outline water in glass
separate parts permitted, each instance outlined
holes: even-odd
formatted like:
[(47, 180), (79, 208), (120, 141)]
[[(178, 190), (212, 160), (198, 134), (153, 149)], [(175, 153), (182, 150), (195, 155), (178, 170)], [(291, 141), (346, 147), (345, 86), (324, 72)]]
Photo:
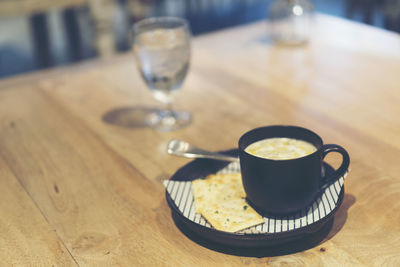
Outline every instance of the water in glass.
[(172, 101), (172, 92), (180, 88), (188, 70), (189, 65), (190, 53), (189, 45), (187, 43), (186, 37), (181, 31), (174, 29), (160, 29), (142, 33), (137, 37), (140, 45), (135, 46), (141, 73), (148, 86), (153, 92), (154, 97), (165, 104), (170, 104)]

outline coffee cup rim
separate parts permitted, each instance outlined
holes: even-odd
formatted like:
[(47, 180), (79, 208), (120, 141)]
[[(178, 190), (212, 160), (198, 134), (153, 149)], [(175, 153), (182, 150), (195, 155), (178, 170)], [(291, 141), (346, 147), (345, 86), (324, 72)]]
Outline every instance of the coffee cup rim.
[[(322, 139), (318, 134), (311, 130), (300, 126), (292, 125), (271, 125), (267, 126), (263, 126), (255, 128), (252, 129), (244, 133), (239, 139), (238, 143), (238, 147), (239, 151), (240, 151), (251, 157), (272, 162), (287, 162), (292, 161), (303, 160), (312, 157), (320, 151), (323, 145), (323, 141)], [(255, 131), (260, 131), (268, 128), (287, 128), (287, 129), (291, 128), (307, 132), (317, 138), (319, 144), (316, 150), (312, 153), (302, 157), (290, 159), (270, 159), (258, 156), (253, 155), (245, 151), (245, 150), (251, 143), (243, 147), (242, 143), (243, 143), (244, 138), (245, 138), (252, 133), (257, 132)], [(274, 138), (272, 137), (265, 137), (252, 142), (252, 143), (268, 138)], [(301, 138), (297, 140), (303, 140), (308, 142), (310, 142)], [(275, 136), (278, 137), (286, 137), (284, 136)], [(316, 146), (313, 142), (312, 145)]]

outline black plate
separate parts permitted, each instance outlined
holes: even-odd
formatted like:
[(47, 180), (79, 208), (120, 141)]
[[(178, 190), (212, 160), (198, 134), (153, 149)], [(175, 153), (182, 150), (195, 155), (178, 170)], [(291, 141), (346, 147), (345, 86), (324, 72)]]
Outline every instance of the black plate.
[[(232, 233), (222, 231), (207, 227), (193, 221), (185, 217), (166, 190), (166, 198), (171, 210), (172, 215), (176, 223), (180, 224), (180, 228), (184, 227), (206, 240), (224, 245), (240, 247), (256, 247), (276, 245), (296, 240), (317, 232), (331, 219), (341, 205), (344, 197), (344, 184), (338, 195), (335, 207), (323, 218), (305, 226), (299, 228), (277, 233), (242, 234)], [(172, 176), (170, 180), (181, 181), (189, 181), (215, 173), (227, 166), (230, 163), (215, 160), (205, 159), (196, 159), (183, 166)], [(228, 155), (237, 156), (238, 152), (236, 148), (232, 150), (224, 151), (220, 152)], [(324, 162), (324, 169), (326, 175), (333, 171), (333, 168)]]

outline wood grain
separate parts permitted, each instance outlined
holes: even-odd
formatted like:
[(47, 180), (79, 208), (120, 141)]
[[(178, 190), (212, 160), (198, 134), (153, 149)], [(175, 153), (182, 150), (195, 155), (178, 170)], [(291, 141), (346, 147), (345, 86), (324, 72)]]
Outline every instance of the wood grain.
[(75, 262), (62, 242), (58, 237), (55, 229), (50, 226), (28, 194), (21, 186), (13, 173), (1, 159), (0, 161), (0, 215), (0, 254), (2, 266), (27, 266), (33, 263), (38, 266), (49, 266), (53, 265), (62, 266), (76, 266)]
[[(318, 15), (312, 39), (307, 46), (291, 48), (271, 45), (266, 38), (265, 22), (247, 25), (194, 38), (191, 69), (183, 88), (177, 95), (176, 108), (193, 112), (194, 122), (188, 127), (172, 133), (163, 133), (147, 128), (123, 127), (104, 119), (106, 115), (126, 107), (152, 107), (158, 105), (147, 90), (136, 70), (133, 55), (127, 54), (112, 59), (0, 81), (1, 159), (13, 175), (10, 180), (19, 182), (46, 219), (49, 229), (55, 229), (58, 238), (79, 265), (98, 266), (122, 265), (159, 266), (219, 265), (226, 266), (258, 265), (279, 266), (283, 265), (342, 266), (395, 266), (400, 264), (400, 184), (398, 159), (400, 155), (399, 122), (396, 115), (400, 113), (398, 85), (400, 81), (400, 39), (396, 34), (335, 18)], [(177, 229), (170, 216), (161, 182), (189, 160), (166, 155), (166, 143), (173, 138), (180, 138), (210, 150), (221, 150), (235, 147), (238, 139), (244, 132), (258, 126), (272, 124), (295, 124), (313, 129), (321, 135), (326, 143), (337, 143), (346, 148), (351, 156), (351, 172), (346, 181), (346, 193), (343, 205), (336, 215), (332, 228), (324, 240), (314, 245), (282, 254), (275, 248), (249, 252), (250, 257), (235, 256), (230, 254), (247, 255), (244, 251), (219, 251), (193, 242)], [(2, 210), (1, 216), (14, 221), (17, 229), (28, 227)], [(331, 154), (327, 160), (334, 165), (339, 164), (340, 158)], [(17, 252), (10, 252), (10, 259), (19, 259)], [(26, 261), (37, 261), (27, 256)], [(51, 258), (51, 252), (42, 252)], [(29, 226), (32, 231), (39, 226)]]

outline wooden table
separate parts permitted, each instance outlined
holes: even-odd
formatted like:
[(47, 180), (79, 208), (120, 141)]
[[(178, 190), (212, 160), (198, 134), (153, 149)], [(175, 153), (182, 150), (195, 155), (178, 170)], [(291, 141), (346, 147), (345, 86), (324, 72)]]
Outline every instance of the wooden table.
[[(275, 265), (340, 266), (349, 265), (400, 266), (400, 119), (400, 39), (397, 34), (327, 16), (318, 15), (313, 36), (308, 46), (294, 48), (274, 46), (266, 41), (267, 24), (262, 22), (197, 37), (193, 39), (193, 63), (183, 89), (177, 96), (176, 107), (193, 112), (194, 120), (190, 126), (175, 132), (163, 133), (147, 128), (123, 127), (121, 122), (107, 123), (104, 116), (124, 107), (151, 107), (157, 105), (139, 76), (131, 53), (105, 61), (97, 61), (0, 81), (0, 237), (0, 255), (3, 265), (66, 266), (74, 265), (89, 266), (207, 266)], [(208, 150), (221, 150), (235, 147), (238, 139), (244, 132), (255, 127), (274, 124), (292, 124), (311, 128), (320, 134), (326, 143), (337, 143), (345, 147), (351, 155), (351, 172), (345, 183), (346, 191), (343, 204), (335, 216), (333, 224), (325, 238), (315, 245), (291, 244), (284, 247), (256, 250), (223, 250), (194, 242), (177, 229), (171, 218), (162, 183), (189, 160), (166, 155), (166, 143), (173, 138), (181, 138)], [(338, 164), (338, 158), (330, 155), (327, 160), (333, 165)]]

